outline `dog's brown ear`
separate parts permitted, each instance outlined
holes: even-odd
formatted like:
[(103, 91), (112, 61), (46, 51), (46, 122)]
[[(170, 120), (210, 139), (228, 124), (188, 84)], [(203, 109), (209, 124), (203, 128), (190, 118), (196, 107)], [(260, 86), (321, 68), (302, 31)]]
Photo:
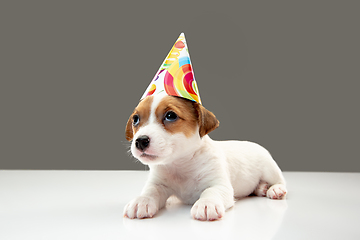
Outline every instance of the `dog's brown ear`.
[(200, 104), (198, 103), (194, 103), (194, 106), (197, 111), (198, 115), (199, 131), (200, 137), (202, 137), (207, 134), (214, 130), (219, 126), (219, 122), (214, 114), (210, 111), (205, 108)]
[(125, 131), (125, 136), (126, 140), (131, 141), (133, 138), (133, 131), (132, 127), (133, 117), (133, 113), (129, 118), (127, 122), (126, 128)]

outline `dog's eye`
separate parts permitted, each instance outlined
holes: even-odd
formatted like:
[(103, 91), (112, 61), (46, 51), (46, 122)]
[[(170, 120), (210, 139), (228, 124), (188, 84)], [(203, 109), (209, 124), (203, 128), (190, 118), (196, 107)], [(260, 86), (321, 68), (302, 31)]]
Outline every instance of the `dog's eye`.
[(165, 120), (168, 121), (173, 121), (177, 120), (178, 117), (176, 113), (172, 111), (168, 111), (165, 115)]
[(138, 115), (134, 115), (133, 118), (133, 125), (135, 126), (139, 123), (140, 119)]

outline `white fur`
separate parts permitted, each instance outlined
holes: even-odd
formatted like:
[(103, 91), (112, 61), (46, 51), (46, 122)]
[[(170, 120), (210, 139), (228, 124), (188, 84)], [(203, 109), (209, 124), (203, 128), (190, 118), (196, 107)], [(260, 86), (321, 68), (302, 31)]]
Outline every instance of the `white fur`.
[(285, 199), (286, 192), (285, 181), (279, 168), (267, 150), (257, 144), (244, 141), (214, 141), (207, 134), (201, 138), (196, 131), (189, 139), (183, 133), (170, 134), (156, 121), (155, 110), (163, 96), (155, 95), (152, 105), (150, 117), (148, 123), (142, 126), (132, 139), (136, 139), (140, 136), (145, 135), (149, 136), (151, 140), (149, 148), (144, 152), (148, 155), (142, 156), (142, 152), (137, 149), (133, 140), (131, 147), (131, 153), (150, 168), (150, 176), (140, 196), (129, 203), (124, 210), (124, 216), (131, 218), (139, 218), (152, 217), (164, 206), (169, 196), (174, 195), (187, 204), (194, 204), (191, 210), (192, 217), (199, 220), (215, 220), (221, 218), (227, 209), (233, 206), (234, 198), (242, 198), (254, 192), (258, 196), (266, 196), (273, 199)]

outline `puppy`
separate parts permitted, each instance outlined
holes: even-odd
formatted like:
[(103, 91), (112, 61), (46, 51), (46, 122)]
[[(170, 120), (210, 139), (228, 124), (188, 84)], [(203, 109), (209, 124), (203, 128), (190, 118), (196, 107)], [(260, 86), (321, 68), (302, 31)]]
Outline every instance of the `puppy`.
[(211, 221), (222, 218), (226, 210), (234, 205), (234, 198), (243, 198), (253, 193), (258, 196), (265, 196), (271, 199), (284, 199), (287, 192), (284, 178), (280, 169), (267, 150), (257, 144), (244, 141), (214, 141), (207, 134), (219, 126), (219, 122), (214, 114), (198, 103), (178, 97), (158, 94), (143, 99), (137, 106), (127, 122), (126, 131), (126, 140), (131, 141), (131, 151), (134, 157), (150, 167), (150, 175), (140, 196), (131, 201), (124, 209), (124, 216), (130, 218), (146, 218), (153, 217), (160, 209), (164, 207), (168, 198), (173, 194), (185, 204), (193, 204), (191, 214), (194, 219)]

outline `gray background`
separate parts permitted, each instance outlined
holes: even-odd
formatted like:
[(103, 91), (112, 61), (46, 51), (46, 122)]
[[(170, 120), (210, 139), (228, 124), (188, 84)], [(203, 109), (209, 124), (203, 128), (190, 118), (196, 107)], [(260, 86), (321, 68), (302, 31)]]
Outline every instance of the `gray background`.
[(124, 137), (124, 130), (127, 119), (179, 34), (185, 32), (196, 77), (204, 106), (215, 113), (221, 123), (219, 128), (209, 135), (214, 139), (220, 140), (231, 139), (250, 140), (260, 143), (270, 151), (282, 169), (288, 171), (336, 171), (359, 172), (359, 81), (360, 1), (236, 1), (181, 1), (12, 1), (0, 3), (0, 58), (1, 62), (0, 113), (0, 169), (144, 169), (143, 165), (127, 154), (129, 145)]

